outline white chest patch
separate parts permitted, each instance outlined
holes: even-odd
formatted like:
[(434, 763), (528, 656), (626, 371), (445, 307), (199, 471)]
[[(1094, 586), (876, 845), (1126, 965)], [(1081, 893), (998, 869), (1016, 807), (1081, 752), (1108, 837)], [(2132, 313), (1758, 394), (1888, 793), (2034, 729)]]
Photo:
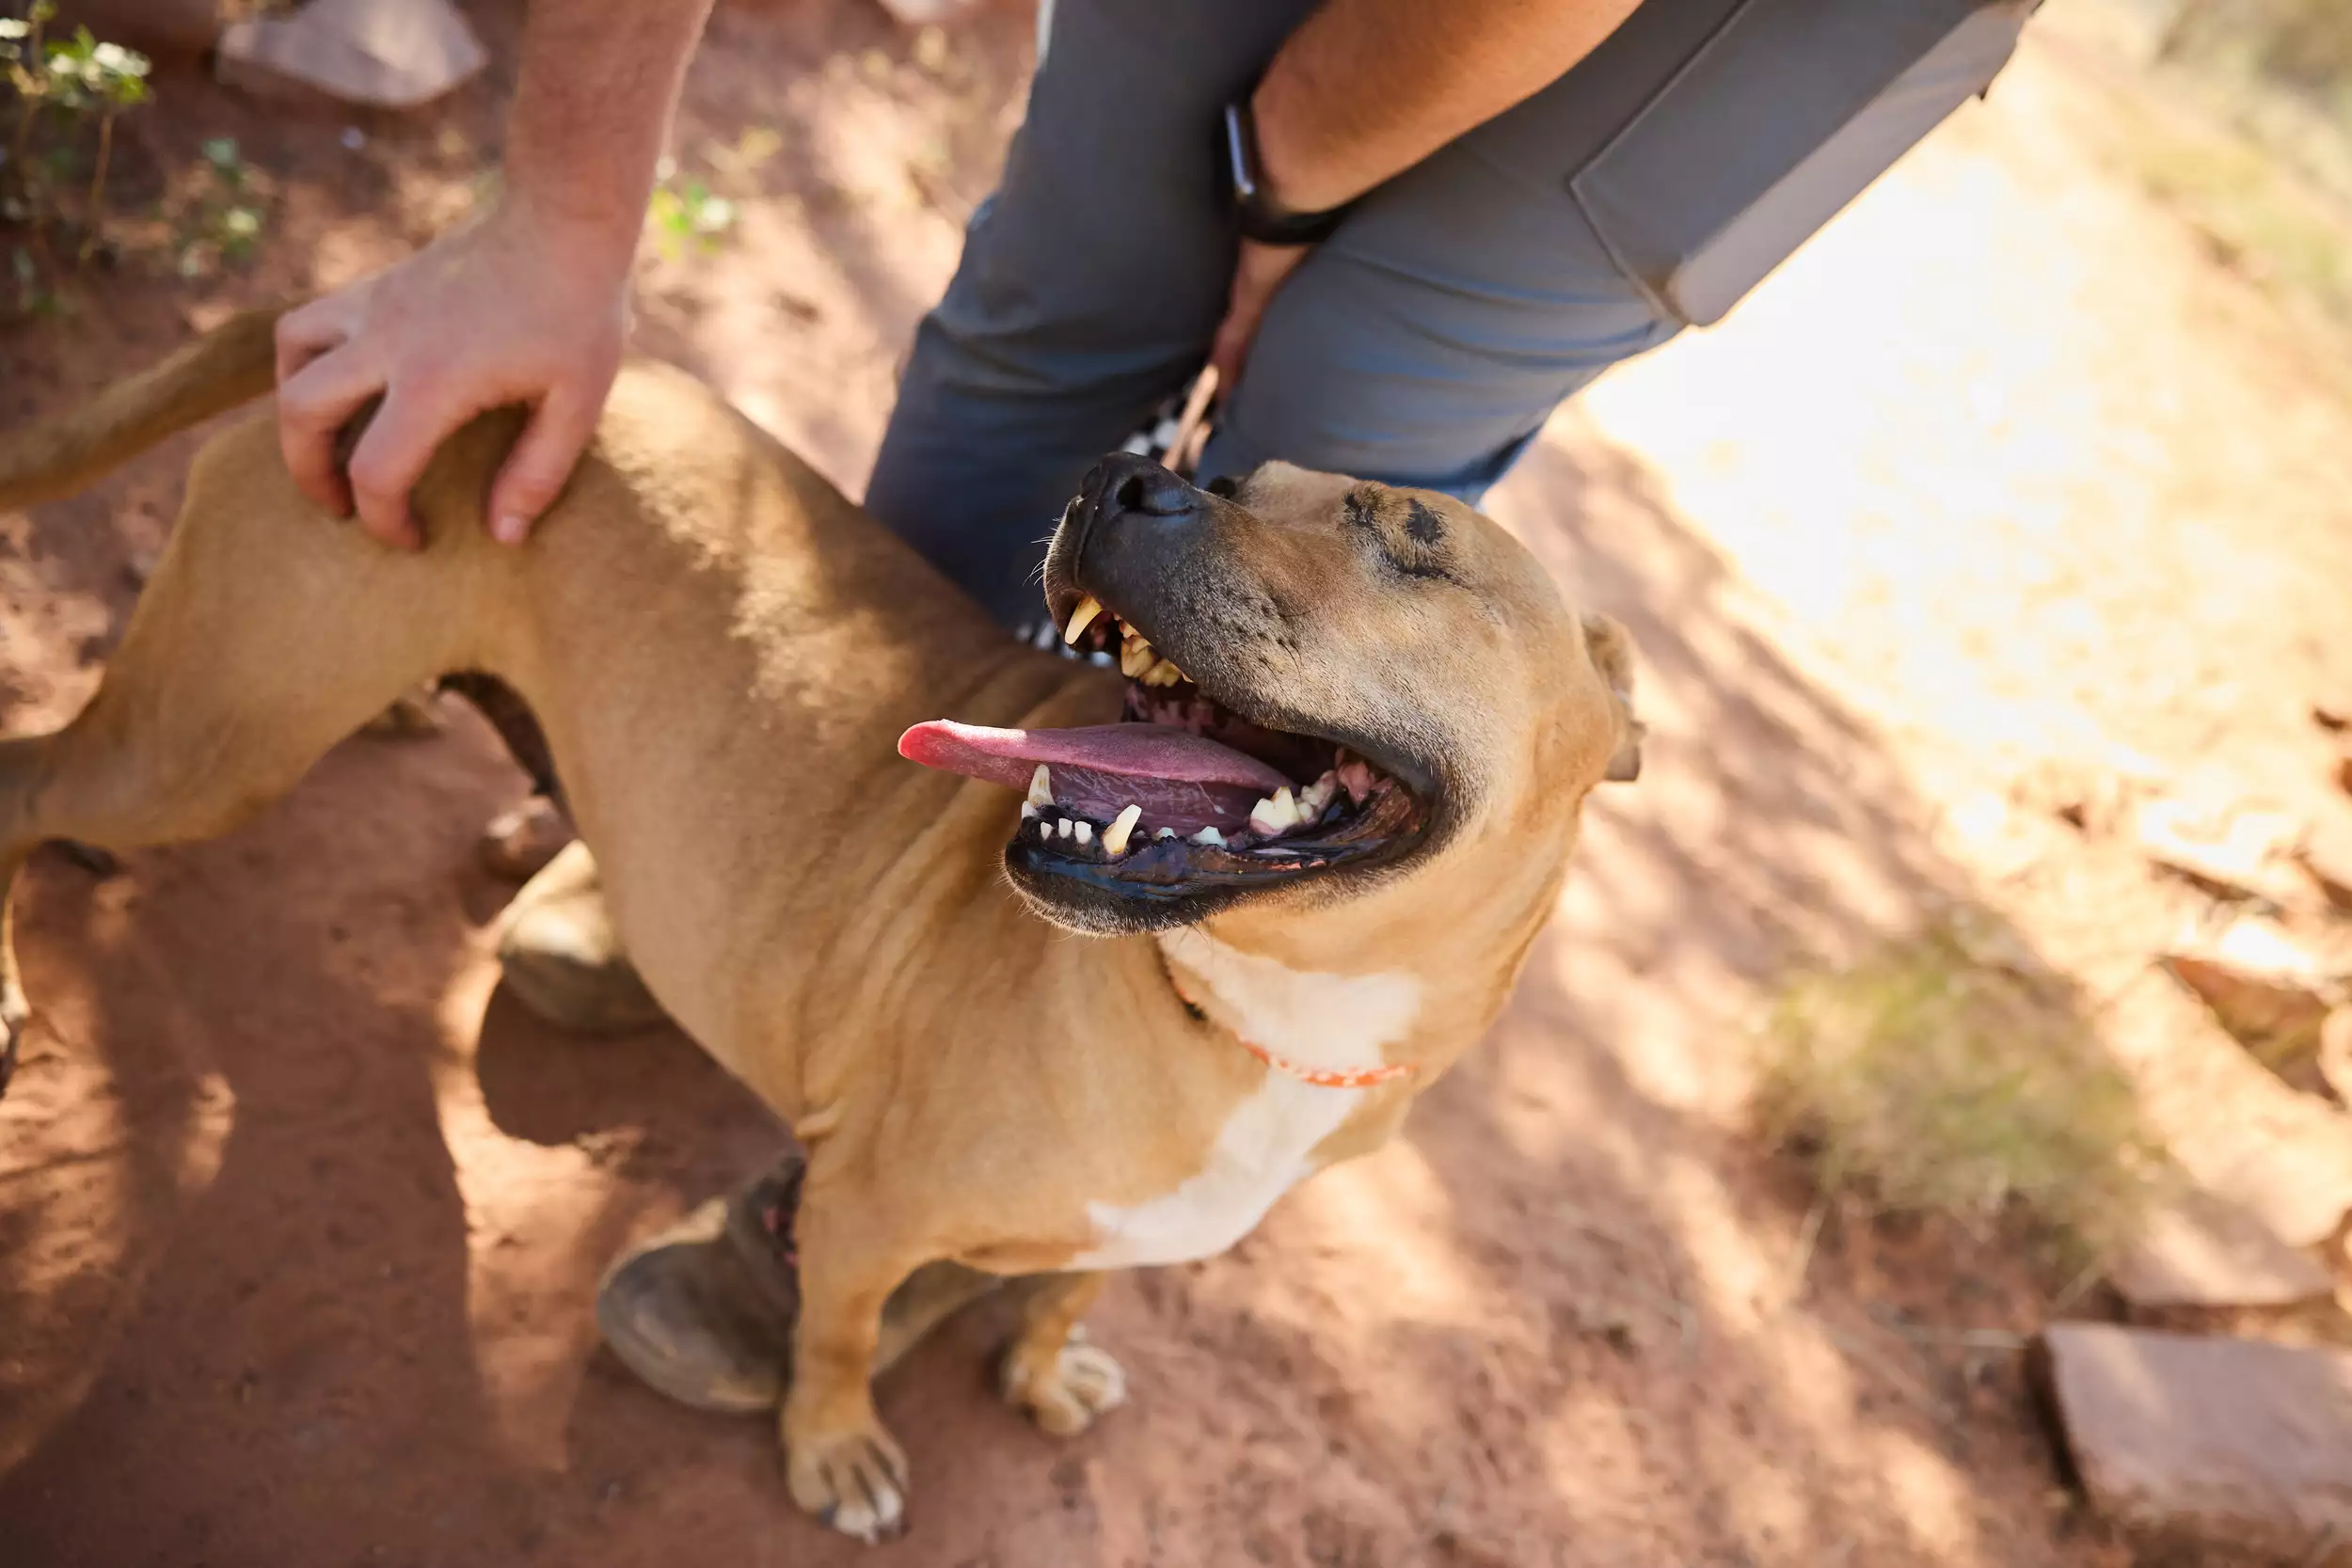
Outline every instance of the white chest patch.
[[(1236, 1107), (1221, 1128), (1201, 1169), (1168, 1193), (1134, 1206), (1089, 1205), (1097, 1244), (1068, 1265), (1076, 1270), (1159, 1265), (1210, 1257), (1228, 1249), (1254, 1227), (1276, 1200), (1314, 1169), (1311, 1152), (1343, 1122), (1369, 1090), (1314, 1085), (1278, 1070), (1269, 1070), (1262, 1085)], [(1181, 929), (1160, 936), (1164, 953), (1215, 995), (1215, 1014), (1265, 1050), (1302, 1066), (1336, 1071), (1378, 1066), (1386, 1046), (1406, 1037), (1419, 1015), (1422, 987), (1416, 977), (1397, 974), (1345, 975), (1292, 970), (1278, 962), (1236, 950), (1198, 930)]]

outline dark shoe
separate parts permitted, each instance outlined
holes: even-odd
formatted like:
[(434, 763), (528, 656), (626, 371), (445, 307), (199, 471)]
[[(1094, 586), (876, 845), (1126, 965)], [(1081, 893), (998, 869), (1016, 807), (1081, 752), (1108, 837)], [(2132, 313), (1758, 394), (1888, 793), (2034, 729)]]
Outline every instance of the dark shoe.
[(520, 890), (503, 916), (499, 953), (506, 984), (532, 1011), (564, 1027), (585, 1033), (619, 1033), (653, 1026), (664, 1016), (622, 950), (603, 901), (596, 865), (584, 843), (574, 841), (560, 852)]
[(674, 1400), (698, 1409), (729, 1414), (767, 1413), (780, 1405), (787, 1380), (789, 1349), (800, 1301), (790, 1227), (803, 1169), (797, 1153), (728, 1196), (710, 1200), (673, 1227), (628, 1251), (610, 1267), (598, 1288), (596, 1312), (602, 1336), (618, 1357), (650, 1386)]
[[(788, 1386), (791, 1340), (799, 1306), (793, 1226), (804, 1166), (796, 1152), (726, 1198), (713, 1198), (676, 1225), (627, 1252), (610, 1267), (596, 1293), (596, 1318), (605, 1340), (622, 1361), (656, 1390), (693, 1408), (726, 1414), (755, 1414), (777, 1409)], [(885, 1304), (874, 1370), (881, 1373), (946, 1318), (996, 1289), (1000, 1280), (947, 1261), (920, 1268)]]

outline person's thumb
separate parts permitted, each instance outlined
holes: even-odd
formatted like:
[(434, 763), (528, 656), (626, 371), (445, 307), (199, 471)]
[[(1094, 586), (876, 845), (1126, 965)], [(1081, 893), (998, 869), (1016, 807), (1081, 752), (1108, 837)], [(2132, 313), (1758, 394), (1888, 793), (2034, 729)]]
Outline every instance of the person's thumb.
[(508, 546), (523, 544), (535, 521), (553, 503), (591, 438), (598, 411), (598, 402), (559, 389), (551, 391), (535, 411), (492, 486), (488, 514), (493, 537)]
[(1217, 388), (1220, 399), (1230, 401), (1238, 383), (1255, 325), (1254, 313), (1248, 319), (1243, 319), (1237, 310), (1230, 310), (1216, 331), (1207, 361), (1217, 372)]

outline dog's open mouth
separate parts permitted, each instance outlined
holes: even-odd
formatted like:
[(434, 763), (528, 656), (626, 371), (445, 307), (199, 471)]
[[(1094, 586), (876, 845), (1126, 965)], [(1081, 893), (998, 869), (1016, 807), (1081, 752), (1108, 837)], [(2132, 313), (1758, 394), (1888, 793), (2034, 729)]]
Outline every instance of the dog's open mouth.
[(1394, 853), (1419, 838), (1429, 816), (1422, 798), (1390, 768), (1333, 739), (1260, 723), (1197, 684), (1132, 625), (1089, 594), (1079, 597), (1064, 626), (1064, 641), (1083, 652), (1112, 654), (1128, 680), (1120, 722), (1048, 731), (991, 729), (942, 720), (915, 725), (899, 741), (901, 754), (920, 764), (1005, 784), (1026, 794), (1012, 852), (1030, 865), (1148, 899), (1271, 880)]

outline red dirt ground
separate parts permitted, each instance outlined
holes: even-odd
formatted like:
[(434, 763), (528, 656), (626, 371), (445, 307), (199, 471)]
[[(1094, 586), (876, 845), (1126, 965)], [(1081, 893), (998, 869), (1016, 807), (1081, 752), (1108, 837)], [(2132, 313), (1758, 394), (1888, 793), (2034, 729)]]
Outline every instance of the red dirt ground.
[[(1994, 909), (2056, 965), (2110, 1001), (2097, 940), (2156, 901), (2083, 904), (2074, 850), (2046, 845), (2022, 878), (1966, 807), (2037, 759), (2128, 744), (2176, 768), (2223, 756), (2290, 794), (2326, 760), (2299, 725), (2307, 697), (2352, 682), (2341, 624), (2352, 414), (2320, 396), (2252, 293), (2103, 167), (2075, 129), (2094, 103), (2058, 46), (2035, 42), (1997, 92), (1935, 138), (1722, 327), (1626, 369), (1561, 417), (1495, 503), (1581, 597), (1625, 617), (1644, 650), (1652, 739), (1643, 784), (1600, 804), (1563, 909), (1493, 1040), (1426, 1099), (1399, 1145), (1304, 1188), (1229, 1258), (1116, 1281), (1093, 1323), (1129, 1368), (1133, 1404), (1073, 1445), (1054, 1445), (996, 1405), (983, 1372), (997, 1324), (969, 1319), (886, 1380), (881, 1402), (914, 1465), (914, 1531), (869, 1560), (925, 1568), (1172, 1564), (2024, 1565), (2122, 1562), (2069, 1502), (2011, 1354), (1955, 1348), (1958, 1328), (2032, 1329), (2045, 1303), (2018, 1264), (1942, 1227), (1834, 1232), (1793, 1285), (1805, 1192), (1749, 1135), (1744, 1027), (1778, 967), (1962, 900)], [(773, 1151), (767, 1116), (675, 1033), (578, 1043), (498, 995), (486, 927), (508, 892), (473, 866), (474, 833), (524, 787), (484, 727), (461, 713), (438, 738), (348, 742), (279, 808), (218, 843), (135, 854), (110, 879), (44, 857), (22, 894), (22, 946), (40, 1020), (0, 1119), (0, 1560), (14, 1568), (132, 1564), (847, 1563), (870, 1558), (790, 1510), (771, 1428), (672, 1409), (599, 1352), (588, 1306), (605, 1259)], [(695, 368), (854, 490), (878, 436), (898, 357), (1017, 116), (1028, 18), (1009, 8), (925, 44), (857, 3), (726, 6), (694, 71), (678, 146), (739, 200), (739, 225), (714, 254), (648, 261), (640, 341)], [(501, 65), (432, 117), (365, 122), (366, 146), (168, 70), (127, 166), (131, 201), (224, 134), (276, 184), (268, 242), (252, 270), (193, 285), (129, 269), (93, 284), (78, 320), (0, 336), (0, 418), (14, 424), (149, 360), (222, 308), (351, 277), (462, 212), (492, 138), (519, 8), (473, 8)], [(0, 519), (0, 667), (11, 730), (56, 724), (87, 695), (172, 505), (185, 441), (73, 501)]]

